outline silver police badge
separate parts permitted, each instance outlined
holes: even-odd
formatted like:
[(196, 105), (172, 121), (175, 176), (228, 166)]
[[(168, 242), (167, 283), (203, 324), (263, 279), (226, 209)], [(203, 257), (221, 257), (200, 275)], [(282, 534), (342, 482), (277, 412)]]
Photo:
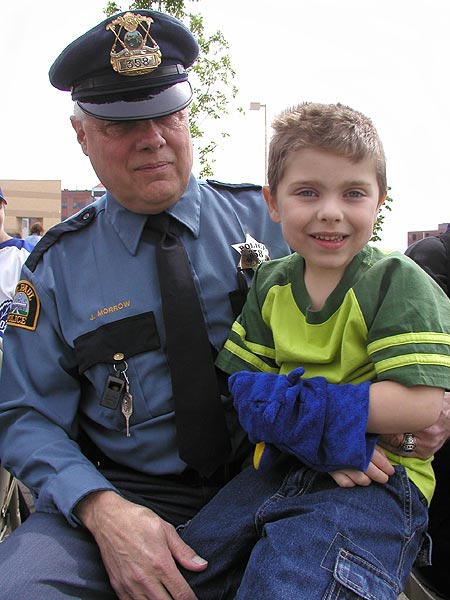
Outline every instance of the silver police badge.
[(270, 260), (269, 254), (268, 250), (264, 244), (259, 242), (253, 238), (250, 234), (246, 234), (245, 242), (231, 245), (232, 247), (242, 255), (238, 267), (241, 269), (247, 269), (255, 267), (261, 263)]

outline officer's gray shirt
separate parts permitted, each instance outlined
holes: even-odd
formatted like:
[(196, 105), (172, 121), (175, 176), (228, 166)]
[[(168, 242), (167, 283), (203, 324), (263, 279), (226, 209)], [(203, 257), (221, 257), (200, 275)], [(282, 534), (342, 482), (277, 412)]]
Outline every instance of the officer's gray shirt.
[[(182, 472), (187, 465), (178, 457), (169, 368), (164, 350), (165, 338), (153, 239), (144, 228), (147, 216), (127, 211), (108, 193), (104, 197), (45, 236), (23, 269), (22, 278), (31, 283), (40, 302), (35, 329), (7, 326), (0, 403), (0, 454), (2, 463), (29, 486), (36, 496), (36, 509), (48, 512), (60, 511), (73, 523), (72, 509), (79, 500), (93, 491), (114, 488), (81, 452), (77, 440), (81, 429), (112, 460), (146, 474), (174, 474)], [(244, 242), (247, 234), (267, 245), (271, 259), (289, 253), (278, 226), (271, 222), (259, 186), (235, 186), (197, 181), (192, 175), (187, 190), (181, 199), (168, 210), (183, 226), (181, 236), (194, 272), (211, 343), (218, 351), (226, 340), (234, 317), (228, 293), (238, 289), (237, 266), (241, 256), (231, 245)], [(114, 353), (125, 353), (134, 411), (131, 420), (131, 437), (126, 436), (125, 421), (119, 406), (114, 410), (100, 404), (109, 374), (114, 375)]]

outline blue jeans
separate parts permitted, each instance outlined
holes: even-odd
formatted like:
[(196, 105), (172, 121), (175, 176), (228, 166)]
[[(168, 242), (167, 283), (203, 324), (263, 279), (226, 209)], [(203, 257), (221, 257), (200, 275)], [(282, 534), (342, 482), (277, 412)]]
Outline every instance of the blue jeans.
[(396, 472), (384, 486), (374, 483), (367, 487), (339, 488), (330, 476), (291, 462), (284, 468), (261, 473), (250, 468), (239, 475), (217, 494), (181, 531), (182, 538), (210, 563), (207, 570), (196, 574), (181, 570), (200, 600), (292, 600), (354, 600), (362, 598), (369, 600), (395, 600), (403, 587), (424, 539), (427, 526), (427, 512), (426, 500), (416, 486), (410, 482), (403, 467), (396, 467)]

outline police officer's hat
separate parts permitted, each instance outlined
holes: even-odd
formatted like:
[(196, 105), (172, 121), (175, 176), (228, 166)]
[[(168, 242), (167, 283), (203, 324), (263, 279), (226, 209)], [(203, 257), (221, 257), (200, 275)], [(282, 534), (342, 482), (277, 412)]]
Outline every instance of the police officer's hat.
[(97, 118), (111, 120), (130, 120), (152, 118), (173, 113), (186, 107), (192, 99), (192, 92), (186, 69), (193, 64), (198, 55), (198, 45), (190, 31), (177, 19), (159, 12), (142, 9), (115, 14), (90, 30), (69, 45), (56, 60), (49, 71), (50, 83), (59, 90), (71, 91), (72, 97), (84, 112)]

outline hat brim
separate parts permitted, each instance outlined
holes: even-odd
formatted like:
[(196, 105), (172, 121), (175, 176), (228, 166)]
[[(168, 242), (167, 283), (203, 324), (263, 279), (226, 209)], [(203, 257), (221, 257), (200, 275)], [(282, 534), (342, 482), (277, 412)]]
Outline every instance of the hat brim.
[(79, 101), (77, 102), (82, 111), (89, 115), (99, 119), (118, 121), (125, 120), (135, 120), (161, 117), (167, 115), (177, 112), (190, 104), (193, 94), (191, 84), (187, 81), (183, 81), (175, 84), (147, 99), (135, 101), (121, 101), (98, 104)]

